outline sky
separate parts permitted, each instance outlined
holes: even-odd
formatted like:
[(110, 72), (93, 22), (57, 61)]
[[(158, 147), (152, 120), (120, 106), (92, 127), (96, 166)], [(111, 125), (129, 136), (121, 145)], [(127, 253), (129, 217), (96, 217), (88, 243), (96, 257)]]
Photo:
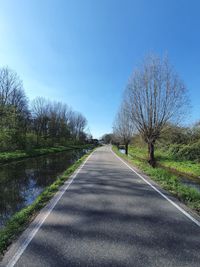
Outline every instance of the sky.
[(200, 1), (186, 0), (73, 0), (0, 0), (0, 66), (7, 66), (16, 71), (23, 81), (25, 91), (30, 101), (39, 95), (49, 99), (66, 103), (74, 109), (81, 112), (87, 118), (90, 131), (95, 138), (99, 138), (105, 133), (112, 132), (113, 121), (120, 104), (124, 89), (133, 70), (139, 64), (146, 54), (154, 52), (159, 55), (168, 54), (171, 63), (187, 86), (191, 103), (191, 111), (185, 123), (191, 124), (200, 118), (200, 18), (199, 14), (200, 8)]

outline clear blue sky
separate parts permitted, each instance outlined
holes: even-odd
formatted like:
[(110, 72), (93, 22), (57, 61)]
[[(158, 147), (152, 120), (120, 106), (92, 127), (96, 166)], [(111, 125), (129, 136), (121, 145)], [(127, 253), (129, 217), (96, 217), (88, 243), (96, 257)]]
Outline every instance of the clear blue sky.
[(133, 69), (148, 52), (154, 52), (160, 54), (167, 52), (172, 63), (186, 84), (190, 93), (192, 108), (188, 124), (200, 118), (200, 14), (200, 1), (178, 0), (129, 0), (44, 0), (0, 0), (0, 66), (7, 65), (18, 72), (24, 83), (25, 90), (29, 98), (32, 99), (37, 96), (43, 96), (53, 100), (64, 101), (87, 117), (90, 129), (94, 137), (100, 137), (103, 133), (112, 131), (112, 123), (119, 105), (123, 90)]

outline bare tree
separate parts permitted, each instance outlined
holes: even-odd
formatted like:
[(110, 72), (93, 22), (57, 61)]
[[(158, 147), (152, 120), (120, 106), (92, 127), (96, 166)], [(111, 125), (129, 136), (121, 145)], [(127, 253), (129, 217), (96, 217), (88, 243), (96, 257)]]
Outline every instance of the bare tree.
[[(9, 150), (11, 147), (23, 149), (25, 145), (25, 138), (27, 130), (27, 126), (30, 114), (28, 108), (28, 101), (25, 95), (22, 82), (16, 72), (13, 71), (6, 67), (2, 67), (4, 68), (0, 68), (0, 136), (9, 136), (10, 141), (8, 141), (9, 145), (8, 144)], [(4, 145), (5, 143), (3, 139)]]
[(127, 156), (128, 154), (128, 146), (131, 140), (132, 134), (133, 136), (133, 131), (134, 129), (132, 121), (130, 119), (130, 114), (127, 110), (125, 103), (123, 103), (120, 108), (118, 112), (114, 122), (113, 129), (114, 134), (125, 146), (125, 152)]
[(49, 101), (44, 98), (40, 97), (37, 98), (32, 101), (32, 105), (33, 127), (37, 135), (37, 137), (44, 137), (44, 140), (48, 138), (52, 140), (53, 144), (52, 145), (56, 142), (64, 142), (65, 140), (70, 138), (70, 120), (72, 112), (73, 112), (67, 105), (60, 102), (53, 102)]
[(2, 67), (4, 68), (0, 68), (0, 102), (1, 116), (7, 108), (12, 107), (18, 113), (20, 113), (27, 112), (28, 108), (27, 98), (26, 97), (24, 91), (22, 82), (16, 72), (13, 71), (6, 67)]
[(32, 101), (32, 106), (31, 111), (32, 109), (33, 124), (33, 128), (36, 134), (37, 138), (37, 144), (39, 139), (39, 136), (43, 136), (46, 139), (48, 135), (48, 129), (49, 117), (50, 103), (45, 98), (41, 97), (38, 97)]
[(107, 133), (109, 134), (105, 134), (101, 137), (102, 141), (106, 144), (110, 144), (113, 140), (113, 133)]
[(87, 120), (86, 119), (81, 113), (77, 112), (72, 112), (71, 114), (70, 123), (69, 123), (71, 131), (72, 136), (76, 139), (74, 140), (79, 140), (82, 135), (87, 124)]
[(37, 97), (31, 104), (30, 111), (28, 105), (28, 100), (23, 89), (23, 84), (16, 72), (6, 67), (0, 69), (0, 150), (4, 151), (12, 149), (17, 149), (32, 148), (36, 146), (48, 146), (65, 145), (70, 141), (86, 142), (87, 134), (85, 133), (85, 129), (87, 122), (86, 118), (81, 113), (75, 112), (65, 104), (58, 102), (53, 102), (41, 97)]
[(60, 102), (52, 102), (54, 103), (50, 103), (49, 118), (49, 128), (50, 136), (54, 139), (56, 140), (57, 139), (61, 141), (62, 138), (63, 140), (69, 138), (70, 131), (69, 127), (71, 112), (72, 112), (70, 108), (67, 105)]
[(135, 70), (131, 78), (125, 93), (125, 98), (124, 100), (129, 111), (131, 119), (134, 124), (146, 143), (148, 144), (149, 162), (152, 166), (155, 166), (154, 147), (156, 141), (159, 137), (163, 129), (167, 122), (176, 122), (180, 119), (180, 115), (182, 115), (187, 104), (186, 89), (184, 84), (177, 74), (170, 65), (167, 57), (162, 59), (155, 55), (151, 55), (146, 58), (141, 67)]

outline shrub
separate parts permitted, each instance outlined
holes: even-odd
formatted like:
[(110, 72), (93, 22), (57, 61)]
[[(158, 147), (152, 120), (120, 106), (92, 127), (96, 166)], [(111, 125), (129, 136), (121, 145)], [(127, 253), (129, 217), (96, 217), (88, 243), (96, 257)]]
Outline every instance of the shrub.
[(197, 142), (192, 144), (182, 145), (171, 145), (169, 151), (172, 156), (176, 159), (181, 160), (191, 160), (200, 161), (200, 141)]

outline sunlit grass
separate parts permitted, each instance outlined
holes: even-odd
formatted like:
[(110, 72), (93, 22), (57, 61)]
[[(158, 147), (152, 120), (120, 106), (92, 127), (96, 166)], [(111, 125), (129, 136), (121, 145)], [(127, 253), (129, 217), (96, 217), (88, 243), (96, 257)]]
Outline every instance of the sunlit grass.
[[(196, 176), (200, 176), (200, 164), (196, 162), (187, 160), (178, 160), (173, 158), (167, 151), (156, 149), (155, 154), (156, 159), (158, 163), (162, 164), (163, 166), (171, 168), (178, 171), (179, 172), (184, 173), (190, 175)], [(147, 150), (148, 149), (131, 146), (130, 145), (129, 152), (130, 156), (143, 158), (146, 159), (147, 159)]]
[(87, 145), (87, 144), (85, 145), (77, 145), (63, 146), (44, 148), (35, 149), (28, 151), (19, 151), (21, 150), (10, 152), (1, 152), (0, 155), (0, 163), (5, 163), (10, 162), (14, 160), (17, 160), (25, 158), (29, 158), (43, 155), (48, 154), (59, 152), (66, 151), (74, 149), (81, 149), (94, 147), (91, 145)]
[[(117, 148), (113, 147), (114, 152), (118, 155), (131, 163), (137, 167), (141, 170), (147, 175), (159, 184), (163, 189), (167, 190), (190, 207), (196, 211), (200, 214), (200, 193), (197, 189), (189, 187), (190, 186), (183, 185), (178, 177), (167, 170), (159, 167), (153, 168), (149, 165), (147, 161), (145, 161), (141, 158), (142, 159), (138, 158), (142, 155), (142, 150), (138, 149), (135, 149), (131, 148), (131, 153), (134, 152), (137, 157), (131, 156), (127, 156), (119, 152)], [(139, 153), (135, 152), (139, 151)]]

